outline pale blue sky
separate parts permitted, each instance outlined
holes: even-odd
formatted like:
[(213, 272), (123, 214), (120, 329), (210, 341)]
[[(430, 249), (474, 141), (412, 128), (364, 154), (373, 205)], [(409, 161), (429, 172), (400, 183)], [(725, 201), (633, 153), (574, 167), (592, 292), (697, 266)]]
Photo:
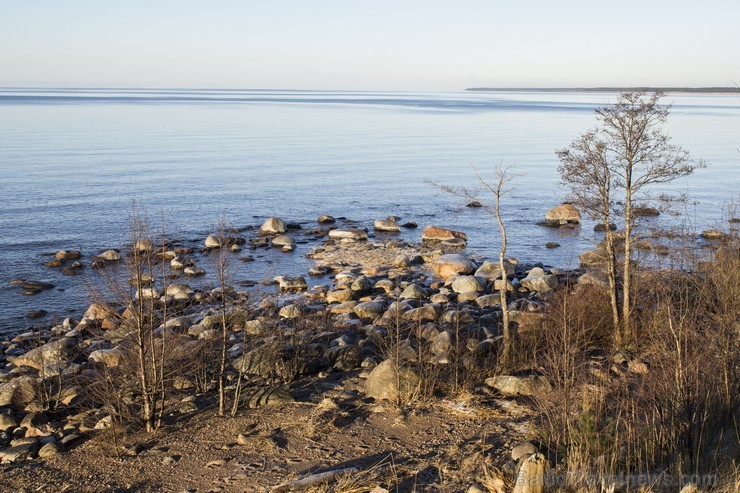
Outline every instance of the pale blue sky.
[(682, 1), (618, 0), (534, 0), (526, 2), (490, 0), (377, 0), (371, 1), (329, 0), (0, 0), (0, 86), (21, 85), (105, 87), (201, 87), (413, 90), (457, 90), (473, 86), (567, 86), (620, 85), (726, 86), (740, 83), (740, 0)]

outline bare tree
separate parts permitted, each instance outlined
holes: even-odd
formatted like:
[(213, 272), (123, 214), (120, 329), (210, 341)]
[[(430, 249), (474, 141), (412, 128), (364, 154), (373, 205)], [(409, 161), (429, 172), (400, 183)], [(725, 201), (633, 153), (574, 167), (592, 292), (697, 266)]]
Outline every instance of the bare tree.
[(226, 226), (226, 221), (223, 217), (219, 223), (216, 239), (219, 245), (215, 260), (215, 271), (219, 286), (219, 297), (220, 302), (219, 306), (221, 331), (221, 338), (219, 348), (219, 369), (218, 378), (219, 400), (219, 416), (225, 416), (225, 384), (227, 360), (227, 352), (229, 327), (228, 318), (229, 284), (232, 274), (232, 264), (229, 249), (231, 245), (235, 244), (235, 240)]
[(479, 182), (482, 188), (492, 194), (494, 198), (493, 204), (480, 200), (478, 190), (471, 190), (464, 188), (457, 188), (446, 185), (434, 184), (443, 191), (465, 198), (478, 201), (480, 205), (493, 214), (496, 219), (502, 238), (499, 253), (500, 282), (499, 287), (500, 302), (502, 311), (503, 343), (501, 363), (506, 366), (510, 360), (512, 349), (512, 340), (510, 328), (507, 298), (508, 284), (506, 270), (506, 262), (505, 257), (508, 241), (506, 228), (501, 215), (501, 198), (511, 190), (506, 186), (513, 178), (510, 173), (511, 166), (505, 166), (500, 162), (496, 167), (495, 172), (496, 179), (493, 183), (483, 178), (479, 172), (475, 170)]
[(597, 127), (574, 142), (569, 149), (558, 151), (561, 162), (561, 178), (574, 194), (591, 195), (591, 201), (596, 204), (595, 209), (601, 217), (611, 217), (611, 210), (618, 205), (611, 193), (622, 189), (624, 196), (620, 211), (624, 222), (624, 259), (622, 271), (621, 289), (622, 299), (620, 339), (631, 336), (632, 297), (632, 241), (634, 222), (633, 206), (637, 201), (647, 199), (646, 190), (650, 185), (665, 183), (690, 174), (698, 167), (703, 167), (704, 163), (691, 160), (687, 151), (670, 143), (670, 138), (662, 129), (671, 107), (658, 104), (664, 93), (660, 92), (649, 94), (639, 91), (621, 93), (614, 105), (596, 108)]
[(495, 200), (492, 206), (487, 206), (492, 211), (496, 218), (501, 235), (501, 243), (499, 253), (499, 266), (501, 273), (501, 282), (499, 288), (500, 302), (502, 311), (503, 343), (502, 364), (506, 366), (510, 362), (512, 341), (510, 329), (507, 296), (508, 284), (506, 271), (505, 258), (507, 247), (507, 231), (501, 215), (501, 198), (510, 190), (505, 188), (512, 178), (506, 174), (511, 167), (504, 167), (500, 162), (496, 169), (496, 180), (493, 184), (482, 178), (480, 174), (476, 171), (479, 182), (494, 196)]
[(555, 151), (561, 162), (559, 173), (563, 182), (570, 190), (569, 200), (586, 214), (595, 220), (602, 222), (605, 226), (608, 282), (615, 342), (619, 345), (620, 333), (619, 286), (617, 280), (617, 268), (614, 235), (611, 227), (614, 203), (612, 176), (605, 145), (597, 131), (590, 131), (585, 133), (572, 143), (570, 148)]

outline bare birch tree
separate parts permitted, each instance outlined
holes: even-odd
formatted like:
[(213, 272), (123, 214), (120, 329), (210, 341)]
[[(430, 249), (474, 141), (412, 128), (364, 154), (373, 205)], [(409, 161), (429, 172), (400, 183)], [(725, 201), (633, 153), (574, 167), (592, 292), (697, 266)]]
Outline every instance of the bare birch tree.
[(621, 93), (614, 104), (596, 109), (597, 127), (574, 142), (569, 149), (558, 151), (561, 162), (561, 178), (574, 194), (591, 195), (591, 200), (602, 218), (618, 205), (611, 193), (621, 189), (624, 195), (620, 213), (624, 223), (624, 257), (621, 284), (622, 295), (620, 340), (633, 335), (631, 326), (633, 303), (632, 296), (632, 239), (635, 219), (633, 209), (636, 202), (648, 198), (646, 192), (650, 185), (666, 183), (691, 174), (696, 168), (706, 166), (703, 162), (692, 161), (686, 150), (671, 143), (663, 128), (670, 111), (670, 106), (658, 104), (664, 93), (658, 92), (650, 94), (640, 91)]

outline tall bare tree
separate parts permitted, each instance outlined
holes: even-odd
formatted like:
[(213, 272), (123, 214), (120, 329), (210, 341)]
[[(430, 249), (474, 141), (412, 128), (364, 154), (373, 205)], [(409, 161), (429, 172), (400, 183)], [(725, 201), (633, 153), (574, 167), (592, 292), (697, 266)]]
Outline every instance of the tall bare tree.
[(559, 173), (562, 180), (570, 190), (569, 200), (586, 214), (595, 220), (602, 222), (606, 228), (606, 235), (607, 273), (615, 342), (619, 345), (621, 328), (619, 300), (619, 285), (617, 279), (617, 265), (613, 231), (611, 227), (613, 215), (614, 199), (612, 176), (605, 145), (596, 131), (590, 131), (585, 133), (572, 143), (570, 148), (555, 151), (561, 162)]
[[(561, 179), (575, 195), (589, 197), (600, 217), (611, 217), (611, 212), (618, 204), (612, 193), (621, 190), (624, 195), (619, 211), (624, 222), (624, 257), (621, 284), (622, 305), (621, 310), (621, 327), (617, 341), (632, 335), (631, 321), (633, 305), (632, 296), (632, 242), (634, 223), (634, 206), (636, 202), (648, 199), (647, 189), (651, 185), (669, 182), (691, 174), (696, 168), (706, 166), (703, 162), (693, 161), (686, 150), (671, 143), (670, 137), (662, 130), (670, 111), (670, 105), (658, 104), (664, 93), (660, 92), (649, 94), (642, 91), (620, 93), (614, 105), (596, 108), (597, 126), (576, 140), (569, 149), (558, 151), (561, 162)], [(606, 222), (607, 232), (610, 225)]]
[[(478, 170), (475, 170), (480, 186), (478, 190), (472, 190), (465, 188), (459, 188), (446, 185), (434, 184), (435, 186), (448, 193), (477, 201), (496, 218), (497, 224), (502, 237), (499, 252), (500, 283), (498, 288), (502, 313), (503, 342), (501, 363), (506, 366), (510, 361), (512, 350), (512, 338), (510, 328), (507, 298), (508, 284), (505, 259), (508, 243), (507, 230), (501, 214), (501, 199), (511, 190), (507, 186), (513, 179), (510, 173), (511, 166), (505, 166), (500, 162), (495, 168), (495, 181), (490, 181), (482, 177)], [(480, 192), (485, 191), (492, 193), (494, 199), (493, 204), (479, 198)]]

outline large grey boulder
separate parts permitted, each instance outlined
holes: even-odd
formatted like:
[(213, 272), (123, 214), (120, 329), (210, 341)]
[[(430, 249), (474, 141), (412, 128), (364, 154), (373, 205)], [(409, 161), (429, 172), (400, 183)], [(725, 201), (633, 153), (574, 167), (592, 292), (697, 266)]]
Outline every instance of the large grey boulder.
[(26, 366), (34, 368), (38, 370), (42, 370), (46, 367), (67, 363), (72, 361), (76, 355), (77, 351), (77, 343), (71, 338), (66, 337), (45, 344), (13, 359), (13, 364), (17, 366)]
[(365, 386), (366, 395), (379, 401), (384, 400), (395, 402), (407, 402), (413, 399), (418, 392), (418, 388), (420, 381), (419, 377), (415, 372), (408, 368), (400, 367), (390, 360), (386, 360), (376, 366), (368, 376)]
[(456, 293), (481, 292), (485, 290), (485, 284), (480, 278), (473, 276), (458, 276), (452, 283), (452, 290)]

